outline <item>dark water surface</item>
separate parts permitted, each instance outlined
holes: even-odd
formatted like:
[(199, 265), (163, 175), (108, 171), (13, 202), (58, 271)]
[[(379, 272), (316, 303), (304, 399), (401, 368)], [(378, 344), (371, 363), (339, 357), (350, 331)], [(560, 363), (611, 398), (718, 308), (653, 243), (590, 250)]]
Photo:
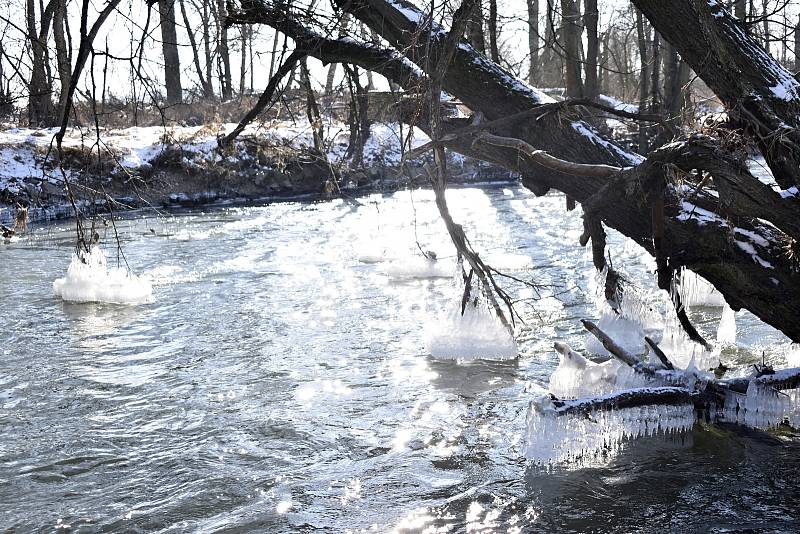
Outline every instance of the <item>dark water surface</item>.
[[(457, 189), (449, 193), (454, 219), (464, 223), (475, 248), (511, 270), (526, 258), (533, 266), (514, 274), (533, 279), (559, 298), (519, 304), (528, 324), (520, 330), (521, 357), (515, 361), (438, 362), (425, 354), (424, 328), (452, 296), (450, 279), (393, 280), (383, 272), (386, 264), (358, 261), (381, 252), (412, 259), (417, 239), (452, 264), (452, 253), (429, 191), (362, 198), (359, 202), (285, 203), (253, 208), (223, 208), (166, 217), (150, 215), (119, 222), (125, 252), (133, 269), (155, 279), (156, 302), (139, 306), (63, 303), (52, 296), (52, 281), (65, 273), (71, 253), (71, 225), (40, 226), (29, 239), (0, 247), (0, 300), (3, 312), (0, 361), (0, 528), (14, 532), (342, 532), (346, 531), (505, 532), (800, 532), (800, 448), (760, 434), (697, 426), (689, 435), (639, 439), (595, 467), (541, 469), (521, 459), (529, 384), (544, 384), (558, 362), (551, 345), (558, 338), (582, 348), (584, 338), (578, 319), (596, 314), (585, 289), (591, 259), (577, 243), (582, 227), (579, 212), (565, 213), (563, 196), (536, 198), (516, 187)], [(756, 361), (764, 349), (772, 362), (783, 364), (783, 337), (743, 314), (738, 315), (740, 348), (728, 355), (741, 362)], [(611, 235), (614, 263), (642, 276), (654, 266), (636, 248)], [(697, 323), (713, 338), (720, 310), (695, 312)], [(535, 293), (515, 286), (514, 295), (527, 299)]]

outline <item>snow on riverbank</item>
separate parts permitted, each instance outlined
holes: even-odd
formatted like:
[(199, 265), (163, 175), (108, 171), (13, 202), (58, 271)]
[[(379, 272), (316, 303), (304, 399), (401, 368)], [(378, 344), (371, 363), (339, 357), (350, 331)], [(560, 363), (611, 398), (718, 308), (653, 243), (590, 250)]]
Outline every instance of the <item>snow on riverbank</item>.
[[(206, 174), (240, 172), (245, 182), (260, 184), (264, 179), (258, 173), (272, 169), (283, 172), (285, 163), (313, 146), (313, 134), (307, 121), (272, 121), (248, 126), (238, 138), (248, 142), (236, 143), (227, 153), (218, 151), (217, 139), (231, 132), (237, 126), (232, 123), (202, 126), (142, 127), (102, 130), (99, 144), (93, 130), (69, 129), (63, 141), (65, 172), (70, 179), (77, 179), (86, 168), (100, 185), (112, 186), (129, 182), (131, 175), (145, 175), (155, 167), (165, 162), (166, 167)], [(59, 169), (53, 139), (56, 129), (11, 128), (0, 131), (0, 200), (0, 222), (8, 223), (13, 215), (13, 201), (20, 198), (23, 203), (49, 208), (44, 213), (31, 209), (31, 220), (58, 218), (58, 205), (64, 203), (63, 178)], [(368, 170), (381, 167), (398, 167), (404, 150), (412, 149), (430, 141), (423, 131), (395, 124), (374, 123), (371, 128), (371, 135), (364, 148), (364, 167)], [(328, 141), (327, 160), (331, 167), (347, 166), (348, 129), (346, 124), (334, 121), (324, 124), (325, 137)], [(292, 191), (283, 173), (272, 187)]]

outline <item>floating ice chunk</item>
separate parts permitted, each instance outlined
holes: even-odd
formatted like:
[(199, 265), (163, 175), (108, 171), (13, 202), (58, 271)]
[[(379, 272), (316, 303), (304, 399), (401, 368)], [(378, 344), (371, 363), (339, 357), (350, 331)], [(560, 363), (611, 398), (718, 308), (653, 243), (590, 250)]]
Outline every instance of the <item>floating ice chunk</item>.
[(466, 360), (479, 359), (513, 359), (519, 355), (515, 339), (490, 310), (479, 302), (477, 306), (468, 303), (462, 316), (460, 302), (443, 313), (439, 318), (427, 331), (426, 344), (433, 358)]
[(100, 302), (120, 304), (140, 304), (152, 302), (153, 296), (152, 285), (147, 279), (133, 275), (124, 269), (108, 267), (105, 254), (99, 247), (93, 247), (89, 253), (74, 254), (68, 268), (66, 277), (57, 279), (53, 283), (54, 295), (61, 298), (65, 301), (78, 302)]
[(682, 270), (679, 282), (681, 301), (684, 306), (698, 306), (721, 307), (726, 304), (725, 300), (721, 293), (710, 283), (695, 273), (686, 269)]
[(736, 327), (735, 312), (726, 304), (723, 309), (716, 337), (718, 343), (722, 345), (736, 345)]
[(391, 278), (397, 280), (427, 279), (432, 278), (450, 278), (453, 274), (452, 266), (446, 263), (441, 260), (431, 259), (424, 257), (415, 257), (407, 259), (393, 261), (384, 267), (384, 272)]
[(538, 464), (549, 464), (563, 462), (577, 462), (583, 465), (590, 465), (609, 455), (613, 455), (626, 440), (643, 436), (650, 436), (660, 433), (680, 432), (690, 430), (694, 423), (694, 408), (692, 404), (678, 405), (654, 405), (616, 410), (604, 410), (572, 415), (556, 415), (556, 410), (546, 398), (539, 398), (529, 405), (524, 455)]

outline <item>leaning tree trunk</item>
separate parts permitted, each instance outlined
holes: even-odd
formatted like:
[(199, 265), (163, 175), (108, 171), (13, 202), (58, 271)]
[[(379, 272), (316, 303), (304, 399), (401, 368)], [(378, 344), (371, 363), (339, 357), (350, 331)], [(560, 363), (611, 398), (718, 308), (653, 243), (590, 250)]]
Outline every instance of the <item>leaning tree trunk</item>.
[[(697, 135), (654, 151), (646, 161), (624, 150), (569, 113), (568, 108), (520, 82), (463, 42), (455, 51), (443, 80), (443, 88), (487, 120), (451, 118), (443, 123), (443, 142), (451, 149), (521, 172), (523, 184), (539, 195), (556, 188), (583, 204), (586, 231), (580, 242), (592, 241), (594, 256), (602, 258), (605, 237), (601, 223), (620, 231), (658, 258), (660, 287), (666, 286), (675, 270), (686, 266), (712, 282), (734, 309), (746, 308), (796, 341), (800, 340), (800, 279), (794, 244), (800, 237), (800, 221), (797, 216), (800, 199), (789, 191), (782, 196), (753, 177), (736, 154), (709, 137)], [(381, 50), (349, 40), (324, 39), (267, 4), (249, 4), (247, 11), (232, 17), (236, 22), (259, 22), (274, 26), (322, 61), (346, 61), (377, 71), (409, 88), (420, 82), (420, 75), (407, 60), (411, 60), (422, 69), (436, 64), (443, 47), (442, 28), (421, 27), (426, 19), (416, 7), (403, 0), (337, 0), (337, 4), (379, 33), (395, 50)], [(670, 22), (651, 16), (656, 29), (691, 63), (701, 55), (684, 44), (701, 38), (699, 30), (683, 42), (677, 42), (669, 26), (693, 2), (689, 0), (666, 4), (656, 1), (634, 0), (649, 18), (652, 11), (665, 13)], [(757, 72), (764, 79), (764, 67), (775, 63), (761, 50), (761, 55), (739, 72)], [(785, 114), (788, 119), (791, 102), (776, 102), (775, 111), (765, 102), (759, 110), (762, 116)], [(727, 27), (725, 15), (716, 18), (707, 6), (705, 24)], [(709, 180), (697, 180), (698, 169), (710, 174), (715, 191), (709, 191)], [(416, 125), (426, 129), (427, 118), (411, 114)], [(709, 79), (726, 74), (711, 66)], [(750, 38), (738, 30), (738, 37), (746, 46)], [(706, 53), (711, 47), (704, 41), (700, 45)], [(723, 95), (739, 95), (729, 87)], [(747, 78), (739, 77), (740, 88)]]

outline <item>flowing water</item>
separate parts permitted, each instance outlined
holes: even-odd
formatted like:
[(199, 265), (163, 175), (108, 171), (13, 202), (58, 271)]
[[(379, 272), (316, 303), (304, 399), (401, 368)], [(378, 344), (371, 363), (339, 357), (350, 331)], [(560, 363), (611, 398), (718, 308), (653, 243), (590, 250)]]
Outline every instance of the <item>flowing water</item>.
[[(65, 303), (53, 296), (52, 282), (65, 274), (72, 250), (72, 224), (38, 226), (28, 238), (0, 247), (0, 300), (3, 312), (0, 360), (0, 528), (20, 532), (229, 532), (459, 531), (696, 532), (788, 532), (800, 530), (800, 447), (761, 434), (697, 425), (689, 434), (633, 440), (604, 461), (588, 466), (541, 468), (522, 458), (525, 417), (532, 384), (544, 385), (559, 361), (551, 346), (559, 339), (581, 349), (586, 341), (578, 320), (598, 313), (586, 289), (591, 257), (577, 243), (582, 227), (579, 211), (565, 213), (563, 196), (536, 198), (515, 185), (457, 189), (448, 193), (453, 215), (488, 262), (540, 285), (539, 292), (506, 280), (527, 323), (518, 332), (520, 359), (505, 361), (436, 361), (427, 354), (424, 331), (455, 296), (451, 280), (412, 268), (421, 248), (438, 252), (440, 271), (453, 272), (454, 255), (428, 190), (317, 203), (300, 202), (132, 217), (117, 222), (124, 253), (135, 272), (151, 277), (155, 302), (133, 306)], [(762, 350), (775, 365), (786, 365), (786, 339), (744, 313), (738, 313), (738, 346), (724, 349), (727, 361), (760, 362)], [(634, 246), (612, 233), (609, 246), (616, 266), (649, 281), (654, 265)], [(713, 340), (722, 309), (695, 308), (692, 318)], [(115, 261), (113, 230), (102, 228), (109, 262)]]

